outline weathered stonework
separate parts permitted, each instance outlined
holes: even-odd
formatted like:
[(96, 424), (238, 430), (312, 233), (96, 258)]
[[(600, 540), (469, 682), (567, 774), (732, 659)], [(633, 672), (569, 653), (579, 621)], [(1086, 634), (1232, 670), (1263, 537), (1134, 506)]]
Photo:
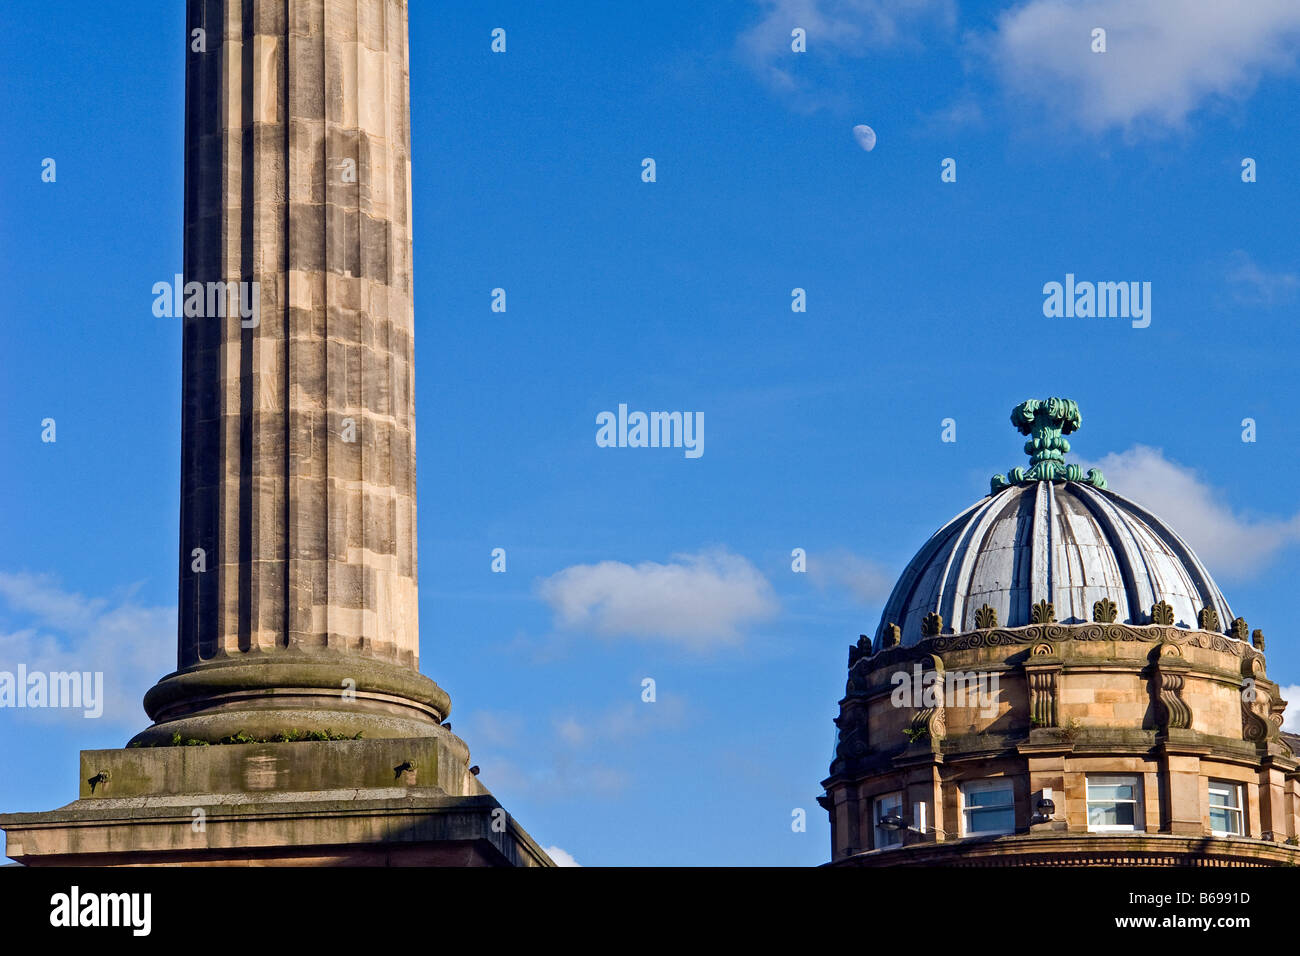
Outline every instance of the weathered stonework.
[[(935, 636), (910, 647), (895, 647), (855, 660), (841, 705), (840, 744), (821, 802), (831, 815), (835, 865), (993, 865), (1092, 864), (1269, 865), (1300, 862), (1300, 760), (1278, 733), (1284, 703), (1265, 672), (1263, 655), (1247, 644), (1213, 633), (1159, 625), (1047, 625)], [(894, 676), (916, 665), (928, 671), (998, 674), (996, 710), (987, 715), (975, 701), (945, 703), (942, 735), (921, 748), (912, 738), (917, 722), (932, 720), (935, 708), (893, 706)], [(1134, 774), (1143, 780), (1145, 830), (1118, 834), (1089, 832), (1085, 786), (1088, 774)], [(1011, 780), (1017, 800), (1015, 832), (996, 836), (965, 837), (959, 791), (964, 782), (999, 778)], [(905, 832), (901, 847), (874, 848), (873, 797), (899, 790), (905, 794), (904, 807), (927, 804), (928, 833)], [(1241, 783), (1246, 800), (1243, 836), (1212, 836), (1204, 789), (1209, 779)], [(1033, 821), (1035, 794), (1051, 789), (1057, 810), (1051, 822)], [(1242, 701), (1245, 678), (1253, 680), (1253, 701)]]
[(547, 866), (550, 860), (465, 767), (467, 749), (456, 737), (324, 742), (147, 748), (81, 752), (81, 797), (59, 811), (7, 815), (8, 854), (16, 860), (44, 865), (500, 865)]
[[(432, 681), (418, 674), (418, 637), (409, 94), (406, 3), (399, 0), (189, 0), (188, 29), (206, 31), (206, 51), (187, 54), (185, 280), (259, 283), (260, 323), (250, 329), (238, 313), (184, 318), (178, 674), (166, 678), (145, 700), (155, 726), (136, 739), (148, 743), (252, 731), (242, 713), (250, 697), (258, 726), (278, 723), (312, 729), (366, 726), (370, 736), (418, 735), (445, 718), (451, 701)], [(345, 707), (338, 702), (347, 680), (365, 685)], [(206, 570), (194, 570), (194, 550), (206, 553)]]

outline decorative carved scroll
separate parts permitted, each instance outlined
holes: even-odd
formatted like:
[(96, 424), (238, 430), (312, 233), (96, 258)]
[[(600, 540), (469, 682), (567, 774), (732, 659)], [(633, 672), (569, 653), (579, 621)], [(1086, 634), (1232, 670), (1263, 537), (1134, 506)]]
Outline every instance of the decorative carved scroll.
[(1182, 697), (1184, 675), (1161, 670), (1158, 675), (1158, 695), (1156, 705), (1156, 719), (1158, 727), (1162, 730), (1177, 729), (1190, 729), (1192, 721), (1192, 711)]
[(914, 736), (924, 732), (934, 744), (946, 738), (946, 715), (944, 693), (945, 674), (943, 661), (939, 656), (931, 654), (923, 658), (923, 685), (927, 681), (929, 673), (935, 674), (935, 706), (922, 706), (912, 719), (911, 730)]

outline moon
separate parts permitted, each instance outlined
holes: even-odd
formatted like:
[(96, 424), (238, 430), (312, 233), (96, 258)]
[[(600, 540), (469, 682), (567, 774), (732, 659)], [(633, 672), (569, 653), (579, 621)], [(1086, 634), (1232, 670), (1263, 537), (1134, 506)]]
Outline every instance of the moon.
[(877, 139), (875, 131), (869, 126), (865, 125), (857, 125), (852, 128), (854, 136), (859, 145), (866, 151), (870, 151), (874, 149)]

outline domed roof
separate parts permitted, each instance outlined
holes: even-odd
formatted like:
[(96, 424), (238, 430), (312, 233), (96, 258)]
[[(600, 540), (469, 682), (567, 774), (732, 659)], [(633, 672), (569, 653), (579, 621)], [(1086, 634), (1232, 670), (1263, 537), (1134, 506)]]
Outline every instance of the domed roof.
[(1014, 627), (1032, 624), (1032, 607), (1043, 599), (1053, 605), (1055, 621), (1066, 624), (1091, 622), (1094, 602), (1107, 598), (1116, 604), (1115, 622), (1149, 624), (1152, 606), (1162, 601), (1172, 607), (1175, 626), (1197, 628), (1201, 609), (1212, 609), (1224, 629), (1234, 618), (1220, 590), (1190, 547), (1164, 522), (1140, 506), (1106, 489), (1105, 479), (1093, 469), (1085, 479), (1077, 466), (1065, 466), (1062, 455), (1070, 449), (1062, 435), (1080, 427), (1077, 405), (1064, 399), (1024, 402), (1013, 412), (1012, 421), (1031, 438), (1024, 447), (1033, 457), (1029, 471), (1018, 468), (992, 479), (993, 492), (938, 530), (909, 563), (886, 604), (874, 642), (879, 649), (886, 625), (898, 624), (903, 645), (921, 640), (923, 621), (931, 614), (942, 615), (944, 633), (975, 630), (977, 610), (986, 604), (995, 610), (998, 626)]

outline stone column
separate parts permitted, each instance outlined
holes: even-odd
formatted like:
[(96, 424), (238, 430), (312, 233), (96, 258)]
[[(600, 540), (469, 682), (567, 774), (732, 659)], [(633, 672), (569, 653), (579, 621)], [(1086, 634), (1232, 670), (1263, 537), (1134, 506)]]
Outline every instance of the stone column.
[[(188, 0), (189, 49), (186, 76), (185, 282), (187, 296), (202, 282), (202, 306), (187, 309), (184, 323), (178, 668), (146, 695), (145, 707), (155, 724), (135, 739), (140, 742), (221, 736), (317, 730), (382, 737), (430, 735), (450, 710), (448, 695), (419, 673), (407, 0)], [(239, 284), (257, 299), (256, 314), (240, 311)], [(215, 283), (226, 283), (225, 311), (206, 292)]]

